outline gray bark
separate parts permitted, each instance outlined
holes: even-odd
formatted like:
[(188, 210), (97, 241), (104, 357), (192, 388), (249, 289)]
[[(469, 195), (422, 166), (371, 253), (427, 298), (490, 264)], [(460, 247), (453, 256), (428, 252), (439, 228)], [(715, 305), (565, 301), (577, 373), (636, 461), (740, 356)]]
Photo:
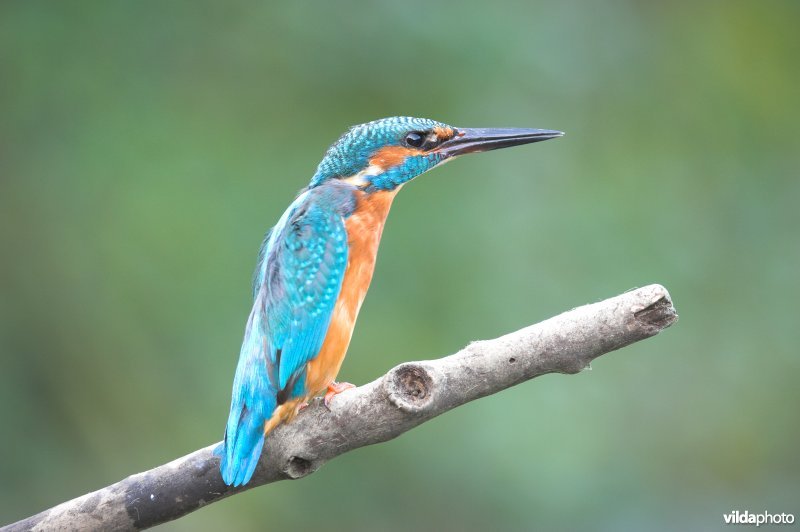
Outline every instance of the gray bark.
[(226, 487), (220, 476), (218, 458), (212, 455), (214, 444), (149, 471), (133, 475), (110, 486), (66, 502), (21, 521), (2, 527), (1, 531), (42, 530), (139, 530), (178, 518), (206, 505), (248, 489), (281, 480), (301, 478), (314, 472), (331, 459), (360, 447), (390, 440), (430, 419), (458, 406), (547, 373), (574, 374), (586, 368), (594, 358), (656, 334), (676, 321), (677, 315), (666, 289), (659, 285), (649, 285), (600, 302), (579, 307), (542, 322), (492, 340), (474, 342), (455, 354), (436, 360), (403, 363), (372, 382), (335, 396), (329, 412), (317, 399), (292, 422), (278, 427), (267, 439), (260, 464), (249, 484), (239, 488)]

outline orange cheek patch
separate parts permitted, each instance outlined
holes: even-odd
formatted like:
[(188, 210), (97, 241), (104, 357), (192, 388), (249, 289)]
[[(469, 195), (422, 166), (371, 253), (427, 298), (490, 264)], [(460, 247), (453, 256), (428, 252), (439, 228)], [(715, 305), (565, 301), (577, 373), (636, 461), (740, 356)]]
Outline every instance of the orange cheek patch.
[(384, 170), (399, 165), (409, 156), (421, 154), (422, 151), (399, 146), (387, 146), (378, 150), (369, 161), (370, 165), (378, 166)]

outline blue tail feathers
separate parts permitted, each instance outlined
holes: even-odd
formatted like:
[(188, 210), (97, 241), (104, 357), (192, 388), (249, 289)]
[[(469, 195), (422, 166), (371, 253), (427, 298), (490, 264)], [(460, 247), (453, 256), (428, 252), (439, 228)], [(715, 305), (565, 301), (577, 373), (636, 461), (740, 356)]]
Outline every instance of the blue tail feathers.
[(255, 412), (249, 411), (244, 407), (235, 429), (231, 434), (226, 431), (225, 440), (220, 450), (221, 460), (220, 468), (224, 482), (229, 485), (240, 486), (247, 483), (251, 479), (259, 460), (265, 439), (264, 430), (264, 424), (267, 419)]
[(271, 417), (277, 405), (277, 392), (269, 376), (264, 327), (260, 305), (256, 304), (248, 322), (234, 381), (231, 408), (226, 428), (223, 444), (214, 452), (221, 457), (220, 469), (224, 482), (229, 485), (240, 486), (249, 482), (257, 466), (265, 440), (264, 429), (265, 422)]

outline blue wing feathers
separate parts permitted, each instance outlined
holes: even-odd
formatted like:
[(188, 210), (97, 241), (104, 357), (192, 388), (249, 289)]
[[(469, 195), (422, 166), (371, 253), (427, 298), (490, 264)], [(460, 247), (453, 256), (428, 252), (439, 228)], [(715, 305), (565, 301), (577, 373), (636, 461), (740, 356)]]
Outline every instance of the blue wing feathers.
[(254, 278), (254, 304), (246, 328), (234, 382), (231, 407), (224, 442), (218, 453), (221, 457), (221, 471), (224, 481), (235, 486), (248, 483), (258, 463), (265, 439), (263, 428), (280, 402), (305, 395), (305, 365), (317, 355), (324, 341), (347, 264), (347, 236), (343, 219), (351, 214), (354, 206), (351, 190), (338, 185), (316, 187), (301, 194), (283, 215), (276, 226), (266, 236), (259, 253), (259, 260)]
[(310, 203), (302, 213), (302, 217), (293, 220), (291, 226), (280, 243), (285, 248), (275, 256), (281, 274), (282, 298), (271, 301), (270, 308), (282, 315), (291, 316), (287, 324), (277, 381), (282, 390), (295, 373), (304, 369), (307, 362), (317, 355), (321, 347), (329, 325), (334, 305), (339, 293), (347, 262), (346, 230), (339, 209), (325, 208), (318, 203)]

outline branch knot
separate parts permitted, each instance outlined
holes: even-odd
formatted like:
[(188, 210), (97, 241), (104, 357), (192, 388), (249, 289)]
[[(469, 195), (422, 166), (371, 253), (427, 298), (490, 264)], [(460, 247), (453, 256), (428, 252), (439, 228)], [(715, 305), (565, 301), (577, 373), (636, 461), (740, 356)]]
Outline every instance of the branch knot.
[(395, 368), (384, 378), (384, 386), (390, 401), (401, 410), (408, 412), (420, 412), (426, 409), (431, 403), (433, 399), (434, 380), (427, 369), (421, 365), (413, 363), (404, 363)]
[(318, 468), (314, 461), (309, 459), (298, 456), (291, 456), (287, 462), (284, 471), (289, 478), (294, 479), (298, 479), (308, 475), (316, 471)]

